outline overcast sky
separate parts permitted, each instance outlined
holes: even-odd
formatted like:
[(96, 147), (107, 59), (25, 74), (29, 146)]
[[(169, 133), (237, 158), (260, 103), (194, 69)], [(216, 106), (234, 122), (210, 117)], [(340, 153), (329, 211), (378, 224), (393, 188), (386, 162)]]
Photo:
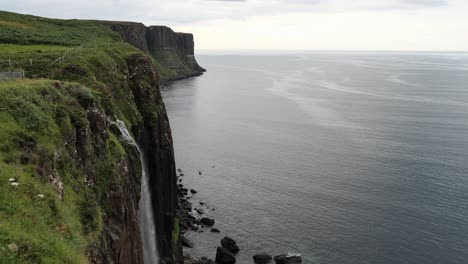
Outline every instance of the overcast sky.
[(195, 33), (196, 49), (235, 50), (243, 49), (252, 50), (429, 50), (461, 50), (468, 51), (468, 0), (77, 0), (0, 0), (0, 9), (49, 17), (64, 18), (119, 20), (143, 22), (147, 25), (167, 25), (175, 30)]

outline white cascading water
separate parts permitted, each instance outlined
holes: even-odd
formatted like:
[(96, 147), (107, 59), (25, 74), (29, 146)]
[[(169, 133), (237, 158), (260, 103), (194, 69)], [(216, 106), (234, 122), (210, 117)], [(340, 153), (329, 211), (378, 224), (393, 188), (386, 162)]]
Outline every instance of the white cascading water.
[(133, 138), (127, 128), (124, 122), (120, 120), (114, 121), (110, 121), (118, 127), (121, 133), (122, 140), (136, 147), (138, 151), (140, 158), (142, 168), (141, 191), (141, 197), (139, 203), (139, 220), (141, 237), (142, 237), (144, 261), (145, 264), (159, 264), (159, 257), (158, 255), (155, 228), (151, 198), (151, 194), (148, 182), (148, 167), (147, 169), (145, 158), (139, 146)]

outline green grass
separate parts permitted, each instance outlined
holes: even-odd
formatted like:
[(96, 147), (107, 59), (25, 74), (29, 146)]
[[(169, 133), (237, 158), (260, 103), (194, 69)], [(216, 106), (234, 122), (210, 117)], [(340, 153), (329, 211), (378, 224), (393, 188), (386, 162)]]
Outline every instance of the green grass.
[[(135, 150), (125, 149), (110, 129), (104, 131), (102, 153), (96, 154), (95, 145), (88, 134), (80, 146), (88, 164), (82, 164), (77, 152), (75, 143), (79, 128), (89, 128), (88, 112), (96, 110), (108, 116), (116, 116), (125, 122), (129, 128), (142, 126), (141, 110), (154, 122), (159, 116), (163, 106), (157, 99), (151, 98), (140, 103), (141, 109), (137, 109), (130, 84), (144, 92), (155, 88), (149, 85), (148, 75), (134, 81), (129, 74), (129, 62), (131, 58), (147, 59), (149, 55), (124, 42), (108, 28), (95, 21), (65, 20), (49, 19), (0, 11), (0, 72), (24, 71), (26, 78), (0, 82), (0, 264), (27, 263), (87, 263), (88, 247), (98, 241), (106, 215), (111, 208), (106, 207), (106, 194), (112, 191), (119, 191), (123, 185), (123, 180), (116, 164), (137, 160)], [(165, 81), (190, 71), (176, 52), (160, 52), (152, 57), (156, 69)], [(58, 176), (63, 183), (65, 194), (62, 201), (56, 188), (48, 179), (49, 175)], [(95, 184), (91, 187), (85, 183), (86, 169), (94, 172)], [(16, 187), (9, 184), (9, 178), (16, 178), (20, 184)], [(178, 224), (174, 224), (174, 241), (178, 238)], [(136, 164), (127, 164), (136, 171), (141, 171)]]
[[(109, 136), (105, 142), (105, 153), (100, 158), (94, 157), (96, 177), (96, 188), (88, 188), (84, 182), (85, 174), (80, 168), (80, 160), (74, 157), (74, 147), (70, 148), (69, 136), (73, 125), (79, 122), (86, 123), (86, 109), (90, 107), (99, 107), (99, 97), (96, 92), (77, 83), (60, 83), (56, 81), (23, 79), (0, 83), (0, 122), (2, 126), (0, 133), (0, 263), (87, 263), (86, 254), (89, 245), (99, 237), (102, 227), (102, 214), (107, 208), (103, 206), (105, 194), (123, 185), (114, 165), (126, 157), (126, 153), (118, 138), (110, 131), (106, 131)], [(48, 175), (58, 176), (64, 184), (64, 200), (59, 199), (58, 189), (48, 180)], [(10, 177), (18, 180), (20, 186), (12, 186), (9, 182)]]
[(27, 15), (20, 15), (13, 13), (0, 11), (0, 43), (4, 43), (30, 45), (41, 44), (68, 46), (76, 46), (89, 41), (110, 42), (119, 40), (118, 36), (106, 27), (93, 21), (75, 20), (65, 20), (51, 19)]

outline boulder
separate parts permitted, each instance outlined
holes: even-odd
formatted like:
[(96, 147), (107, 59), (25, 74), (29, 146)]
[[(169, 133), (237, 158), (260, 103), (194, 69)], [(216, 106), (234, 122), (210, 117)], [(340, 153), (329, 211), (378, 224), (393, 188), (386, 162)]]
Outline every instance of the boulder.
[(214, 225), (215, 224), (215, 220), (210, 218), (205, 217), (201, 219), (200, 222), (201, 223), (206, 226), (210, 226), (210, 227)]
[(216, 258), (216, 263), (221, 264), (232, 264), (236, 263), (236, 260), (234, 255), (226, 249), (222, 247), (217, 247)]
[(181, 235), (180, 238), (183, 246), (190, 248), (193, 248), (194, 244), (184, 236)]
[(196, 194), (198, 192), (196, 191), (193, 189), (192, 189), (190, 191), (192, 194)]
[(210, 231), (213, 233), (220, 233), (220, 230), (216, 228), (212, 228)]
[(266, 264), (271, 263), (271, 262), (273, 259), (273, 257), (267, 254), (258, 254), (254, 256), (253, 257), (255, 264)]
[(208, 257), (203, 257), (196, 263), (199, 264), (214, 264), (216, 263), (212, 260), (207, 258)]
[(224, 237), (221, 241), (221, 245), (228, 250), (233, 253), (235, 253), (239, 252), (240, 249), (239, 248), (234, 240), (228, 237)]
[(300, 254), (295, 254), (287, 253), (289, 254), (285, 254), (273, 257), (276, 263), (277, 264), (301, 264), (302, 262), (302, 258)]

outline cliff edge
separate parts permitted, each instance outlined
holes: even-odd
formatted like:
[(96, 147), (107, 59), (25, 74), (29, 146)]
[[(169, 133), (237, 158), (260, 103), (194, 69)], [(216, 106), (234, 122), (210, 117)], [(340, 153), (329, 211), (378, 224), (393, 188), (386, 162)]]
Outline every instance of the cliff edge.
[(170, 125), (160, 91), (160, 76), (165, 81), (198, 75), (203, 72), (193, 57), (193, 35), (176, 33), (166, 27), (149, 27), (136, 23), (49, 19), (0, 11), (0, 261), (4, 263), (143, 263), (144, 244), (140, 236), (139, 207), (142, 179), (142, 164), (137, 149), (126, 141), (112, 123), (120, 119), (126, 126), (146, 157), (160, 263), (182, 263), (182, 253), (176, 209), (177, 205), (177, 183)]
[(155, 66), (158, 71), (162, 82), (177, 80), (200, 75), (205, 71), (198, 63), (195, 58), (194, 47), (194, 41), (193, 34), (174, 32), (171, 28), (164, 26), (151, 26), (147, 27), (141, 23), (104, 21), (99, 22), (109, 27), (114, 31), (118, 33), (124, 41), (136, 47), (142, 51), (149, 54), (155, 60)]

